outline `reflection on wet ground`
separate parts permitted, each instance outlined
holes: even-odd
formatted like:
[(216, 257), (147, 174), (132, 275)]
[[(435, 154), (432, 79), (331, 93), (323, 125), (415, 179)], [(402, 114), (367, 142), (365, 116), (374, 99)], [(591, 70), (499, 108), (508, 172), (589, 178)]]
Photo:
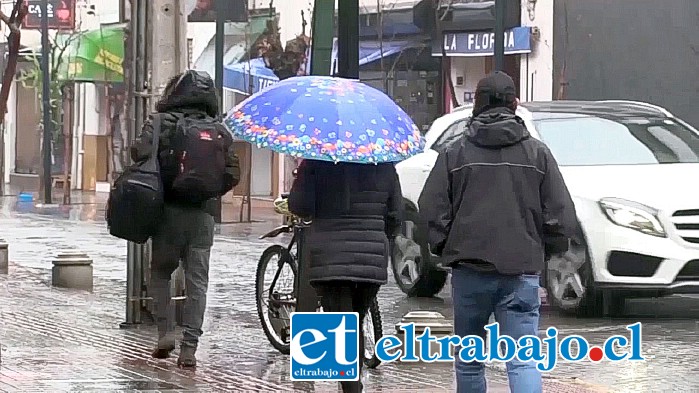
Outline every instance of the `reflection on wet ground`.
[[(4, 282), (5, 289), (18, 295), (23, 287), (46, 286), (50, 258), (60, 249), (77, 248), (88, 253), (94, 260), (96, 282), (95, 295), (87, 298), (72, 296), (51, 298), (44, 294), (36, 301), (39, 309), (20, 311), (5, 303), (2, 307), (3, 337), (7, 337), (8, 330), (19, 329), (28, 324), (42, 332), (39, 336), (23, 335), (22, 350), (3, 341), (4, 360), (21, 357), (26, 368), (34, 361), (50, 365), (52, 359), (35, 353), (47, 336), (57, 340), (85, 335), (85, 327), (93, 328), (96, 333), (88, 335), (92, 341), (104, 340), (105, 357), (96, 362), (85, 349), (85, 364), (96, 364), (67, 379), (83, 380), (82, 390), (94, 390), (94, 377), (118, 390), (124, 379), (139, 381), (134, 390), (176, 390), (175, 385), (190, 389), (206, 382), (206, 376), (184, 385), (184, 375), (173, 374), (171, 364), (162, 365), (142, 358), (152, 340), (152, 332), (138, 331), (125, 338), (124, 331), (114, 330), (123, 317), (126, 243), (108, 236), (102, 219), (103, 209), (100, 203), (88, 203), (71, 207), (22, 208), (5, 198), (0, 217), (0, 237), (9, 240), (12, 260), (20, 268), (43, 269), (24, 276), (21, 282)], [(241, 384), (253, 391), (265, 391), (261, 387), (302, 391), (333, 389), (330, 385), (291, 384), (288, 380), (288, 358), (276, 353), (266, 341), (259, 326), (253, 292), (255, 267), (261, 251), (271, 243), (257, 240), (257, 236), (278, 223), (273, 215), (261, 212), (258, 216), (267, 218), (265, 222), (222, 226), (212, 255), (209, 306), (206, 325), (207, 346), (202, 352), (202, 363), (212, 365), (229, 365), (238, 372), (234, 378), (214, 366), (205, 369), (219, 386)], [(578, 334), (599, 345), (611, 334), (626, 334), (625, 326), (638, 321), (643, 321), (643, 351), (649, 361), (642, 363), (561, 363), (549, 376), (568, 381), (573, 378), (625, 392), (699, 391), (699, 356), (695, 351), (699, 335), (699, 300), (694, 296), (629, 301), (626, 317), (618, 319), (577, 319), (546, 312), (542, 319), (541, 327), (556, 326), (563, 335)], [(412, 384), (424, 391), (441, 391), (451, 386), (451, 365), (382, 365), (368, 375), (373, 387), (390, 391)], [(449, 284), (435, 299), (406, 299), (392, 281), (379, 294), (385, 333), (393, 332), (396, 324), (406, 312), (417, 310), (434, 310), (452, 318)], [(90, 316), (66, 320), (59, 312), (81, 302), (91, 304)], [(129, 339), (134, 349), (120, 359), (112, 357), (121, 350), (108, 341)], [(12, 374), (12, 366), (4, 363), (1, 369), (17, 381), (23, 378), (23, 370)], [(71, 346), (71, 363), (81, 359), (80, 342)], [(501, 367), (493, 366), (490, 371), (494, 382), (504, 381)], [(46, 350), (55, 355), (56, 369), (66, 369), (66, 360), (59, 354)], [(40, 319), (42, 313), (63, 324), (52, 328)], [(133, 374), (133, 363), (141, 365), (147, 378), (139, 378)], [(60, 383), (55, 375), (46, 375), (44, 379)], [(12, 298), (18, 309), (23, 304), (18, 298)]]

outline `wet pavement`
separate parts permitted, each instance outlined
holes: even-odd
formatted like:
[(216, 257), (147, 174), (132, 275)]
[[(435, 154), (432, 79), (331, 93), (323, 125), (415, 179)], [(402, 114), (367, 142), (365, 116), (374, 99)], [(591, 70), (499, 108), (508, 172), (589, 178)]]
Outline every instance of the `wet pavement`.
[[(294, 383), (288, 380), (288, 357), (279, 354), (269, 345), (259, 325), (253, 292), (255, 267), (262, 250), (271, 243), (257, 240), (258, 235), (280, 223), (269, 210), (257, 208), (252, 217), (263, 222), (222, 225), (213, 250), (208, 308), (200, 352), (200, 365), (195, 373), (175, 368), (174, 360), (154, 361), (147, 356), (155, 332), (149, 327), (126, 330), (117, 327), (124, 317), (126, 243), (107, 235), (100, 198), (87, 197), (83, 203), (75, 206), (37, 208), (30, 204), (18, 207), (12, 198), (4, 198), (0, 218), (0, 237), (10, 242), (10, 275), (0, 277), (0, 311), (2, 323), (2, 364), (0, 368), (0, 391), (338, 391), (333, 383)], [(581, 363), (561, 364), (547, 376), (547, 392), (560, 391), (579, 392), (604, 390), (630, 392), (669, 391), (695, 391), (699, 385), (699, 356), (694, 351), (699, 334), (699, 300), (685, 297), (630, 302), (628, 318), (619, 319), (579, 320), (546, 313), (541, 326), (557, 326), (563, 334), (581, 334), (593, 343), (600, 343), (611, 334), (624, 333), (626, 324), (644, 321), (643, 352), (650, 360), (639, 364)], [(453, 373), (450, 365), (385, 364), (369, 372), (367, 391), (453, 391)], [(50, 288), (50, 259), (58, 250), (81, 249), (94, 260), (95, 288), (93, 294)], [(435, 310), (451, 318), (451, 302), (448, 285), (436, 299), (406, 299), (393, 282), (382, 288), (379, 296), (386, 334), (395, 330), (394, 326), (406, 312), (416, 310)], [(491, 366), (488, 370), (492, 392), (505, 391), (506, 378), (501, 367)]]

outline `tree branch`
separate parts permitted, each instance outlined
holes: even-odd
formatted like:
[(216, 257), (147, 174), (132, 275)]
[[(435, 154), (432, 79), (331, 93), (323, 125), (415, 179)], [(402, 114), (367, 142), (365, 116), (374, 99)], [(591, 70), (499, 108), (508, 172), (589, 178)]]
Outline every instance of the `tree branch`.
[[(19, 26), (26, 15), (26, 8), (22, 6), (24, 1), (18, 0), (14, 4), (13, 9), (9, 17), (0, 10), (0, 20), (7, 25), (11, 33), (19, 33)], [(18, 17), (20, 17), (19, 21), (17, 24)], [(20, 13), (21, 11), (25, 11), (21, 14)]]
[[(9, 17), (1, 10), (0, 11), (0, 19), (4, 24), (8, 26), (8, 27), (12, 25), (12, 23)], [(10, 28), (11, 30), (11, 27)]]
[[(77, 38), (81, 34), (77, 33), (71, 33), (68, 37), (63, 43), (63, 45), (52, 45), (54, 52), (57, 48), (58, 53), (52, 53), (52, 74), (58, 74), (59, 69), (63, 62), (63, 56), (65, 52)], [(54, 38), (54, 42), (57, 42), (58, 32)]]
[(7, 41), (8, 55), (2, 80), (2, 86), (0, 89), (0, 125), (4, 122), (5, 115), (7, 112), (7, 103), (12, 83), (15, 77), (17, 64), (19, 55), (21, 32), (19, 27), (27, 14), (27, 8), (23, 0), (15, 0), (12, 13), (9, 18), (0, 11), (0, 18), (8, 27), (10, 31)]

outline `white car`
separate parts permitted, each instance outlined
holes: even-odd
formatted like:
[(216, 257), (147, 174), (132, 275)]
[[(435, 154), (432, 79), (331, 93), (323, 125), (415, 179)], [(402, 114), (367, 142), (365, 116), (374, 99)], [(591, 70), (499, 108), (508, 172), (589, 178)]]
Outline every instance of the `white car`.
[[(547, 144), (558, 162), (576, 206), (581, 236), (573, 241), (566, 255), (550, 258), (543, 276), (550, 302), (557, 308), (578, 314), (598, 315), (622, 312), (626, 298), (656, 296), (686, 293), (699, 293), (699, 152), (699, 132), (664, 109), (645, 103), (626, 101), (552, 101), (520, 104), (517, 113), (525, 122), (530, 133)], [(436, 120), (427, 133), (425, 151), (397, 165), (406, 205), (403, 236), (397, 237), (392, 250), (392, 266), (397, 283), (408, 296), (433, 296), (443, 288), (448, 272), (429, 251), (426, 241), (424, 222), (420, 219), (417, 202), (440, 149), (450, 140), (462, 136), (473, 107), (463, 107)]]

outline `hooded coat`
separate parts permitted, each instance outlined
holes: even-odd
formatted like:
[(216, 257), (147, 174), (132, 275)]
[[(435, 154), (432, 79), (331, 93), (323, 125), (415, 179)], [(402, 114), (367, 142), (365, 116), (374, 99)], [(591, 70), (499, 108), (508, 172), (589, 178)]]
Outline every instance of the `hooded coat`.
[(566, 252), (568, 240), (576, 235), (577, 227), (576, 211), (555, 159), (544, 143), (530, 136), (523, 121), (511, 109), (500, 107), (487, 109), (473, 118), (463, 136), (452, 140), (440, 154), (427, 180), (419, 202), (420, 211), (428, 225), (429, 242), (433, 253), (441, 255), (445, 264), (464, 263), (479, 270), (494, 271), (507, 275), (538, 274), (544, 270), (545, 245), (555, 246), (554, 252)]
[(347, 281), (382, 285), (387, 282), (389, 240), (395, 237), (401, 230), (402, 195), (397, 174), (393, 163), (375, 165), (304, 160), (300, 165), (288, 199), (289, 208), (294, 214), (312, 219), (312, 223), (305, 233), (304, 246), (309, 248), (309, 277), (311, 284), (333, 281)]
[[(157, 114), (151, 115), (144, 124), (142, 131), (137, 140), (131, 148), (131, 157), (134, 162), (139, 162), (147, 159), (151, 153), (153, 134), (153, 116), (160, 116), (161, 124), (159, 143), (159, 152), (161, 164), (170, 149), (171, 141), (177, 128), (177, 123), (180, 116), (200, 118), (219, 118), (218, 98), (214, 83), (209, 74), (189, 70), (170, 80), (165, 89), (162, 97), (156, 105)], [(222, 195), (228, 192), (240, 182), (240, 171), (239, 160), (233, 149), (233, 139), (231, 133), (224, 133), (225, 143), (227, 151), (226, 158), (226, 168), (223, 181)], [(174, 198), (169, 195), (169, 187), (172, 179), (170, 175), (163, 175), (165, 198), (166, 202), (174, 202)], [(167, 174), (173, 171), (173, 168), (165, 168), (161, 166), (161, 174)]]

